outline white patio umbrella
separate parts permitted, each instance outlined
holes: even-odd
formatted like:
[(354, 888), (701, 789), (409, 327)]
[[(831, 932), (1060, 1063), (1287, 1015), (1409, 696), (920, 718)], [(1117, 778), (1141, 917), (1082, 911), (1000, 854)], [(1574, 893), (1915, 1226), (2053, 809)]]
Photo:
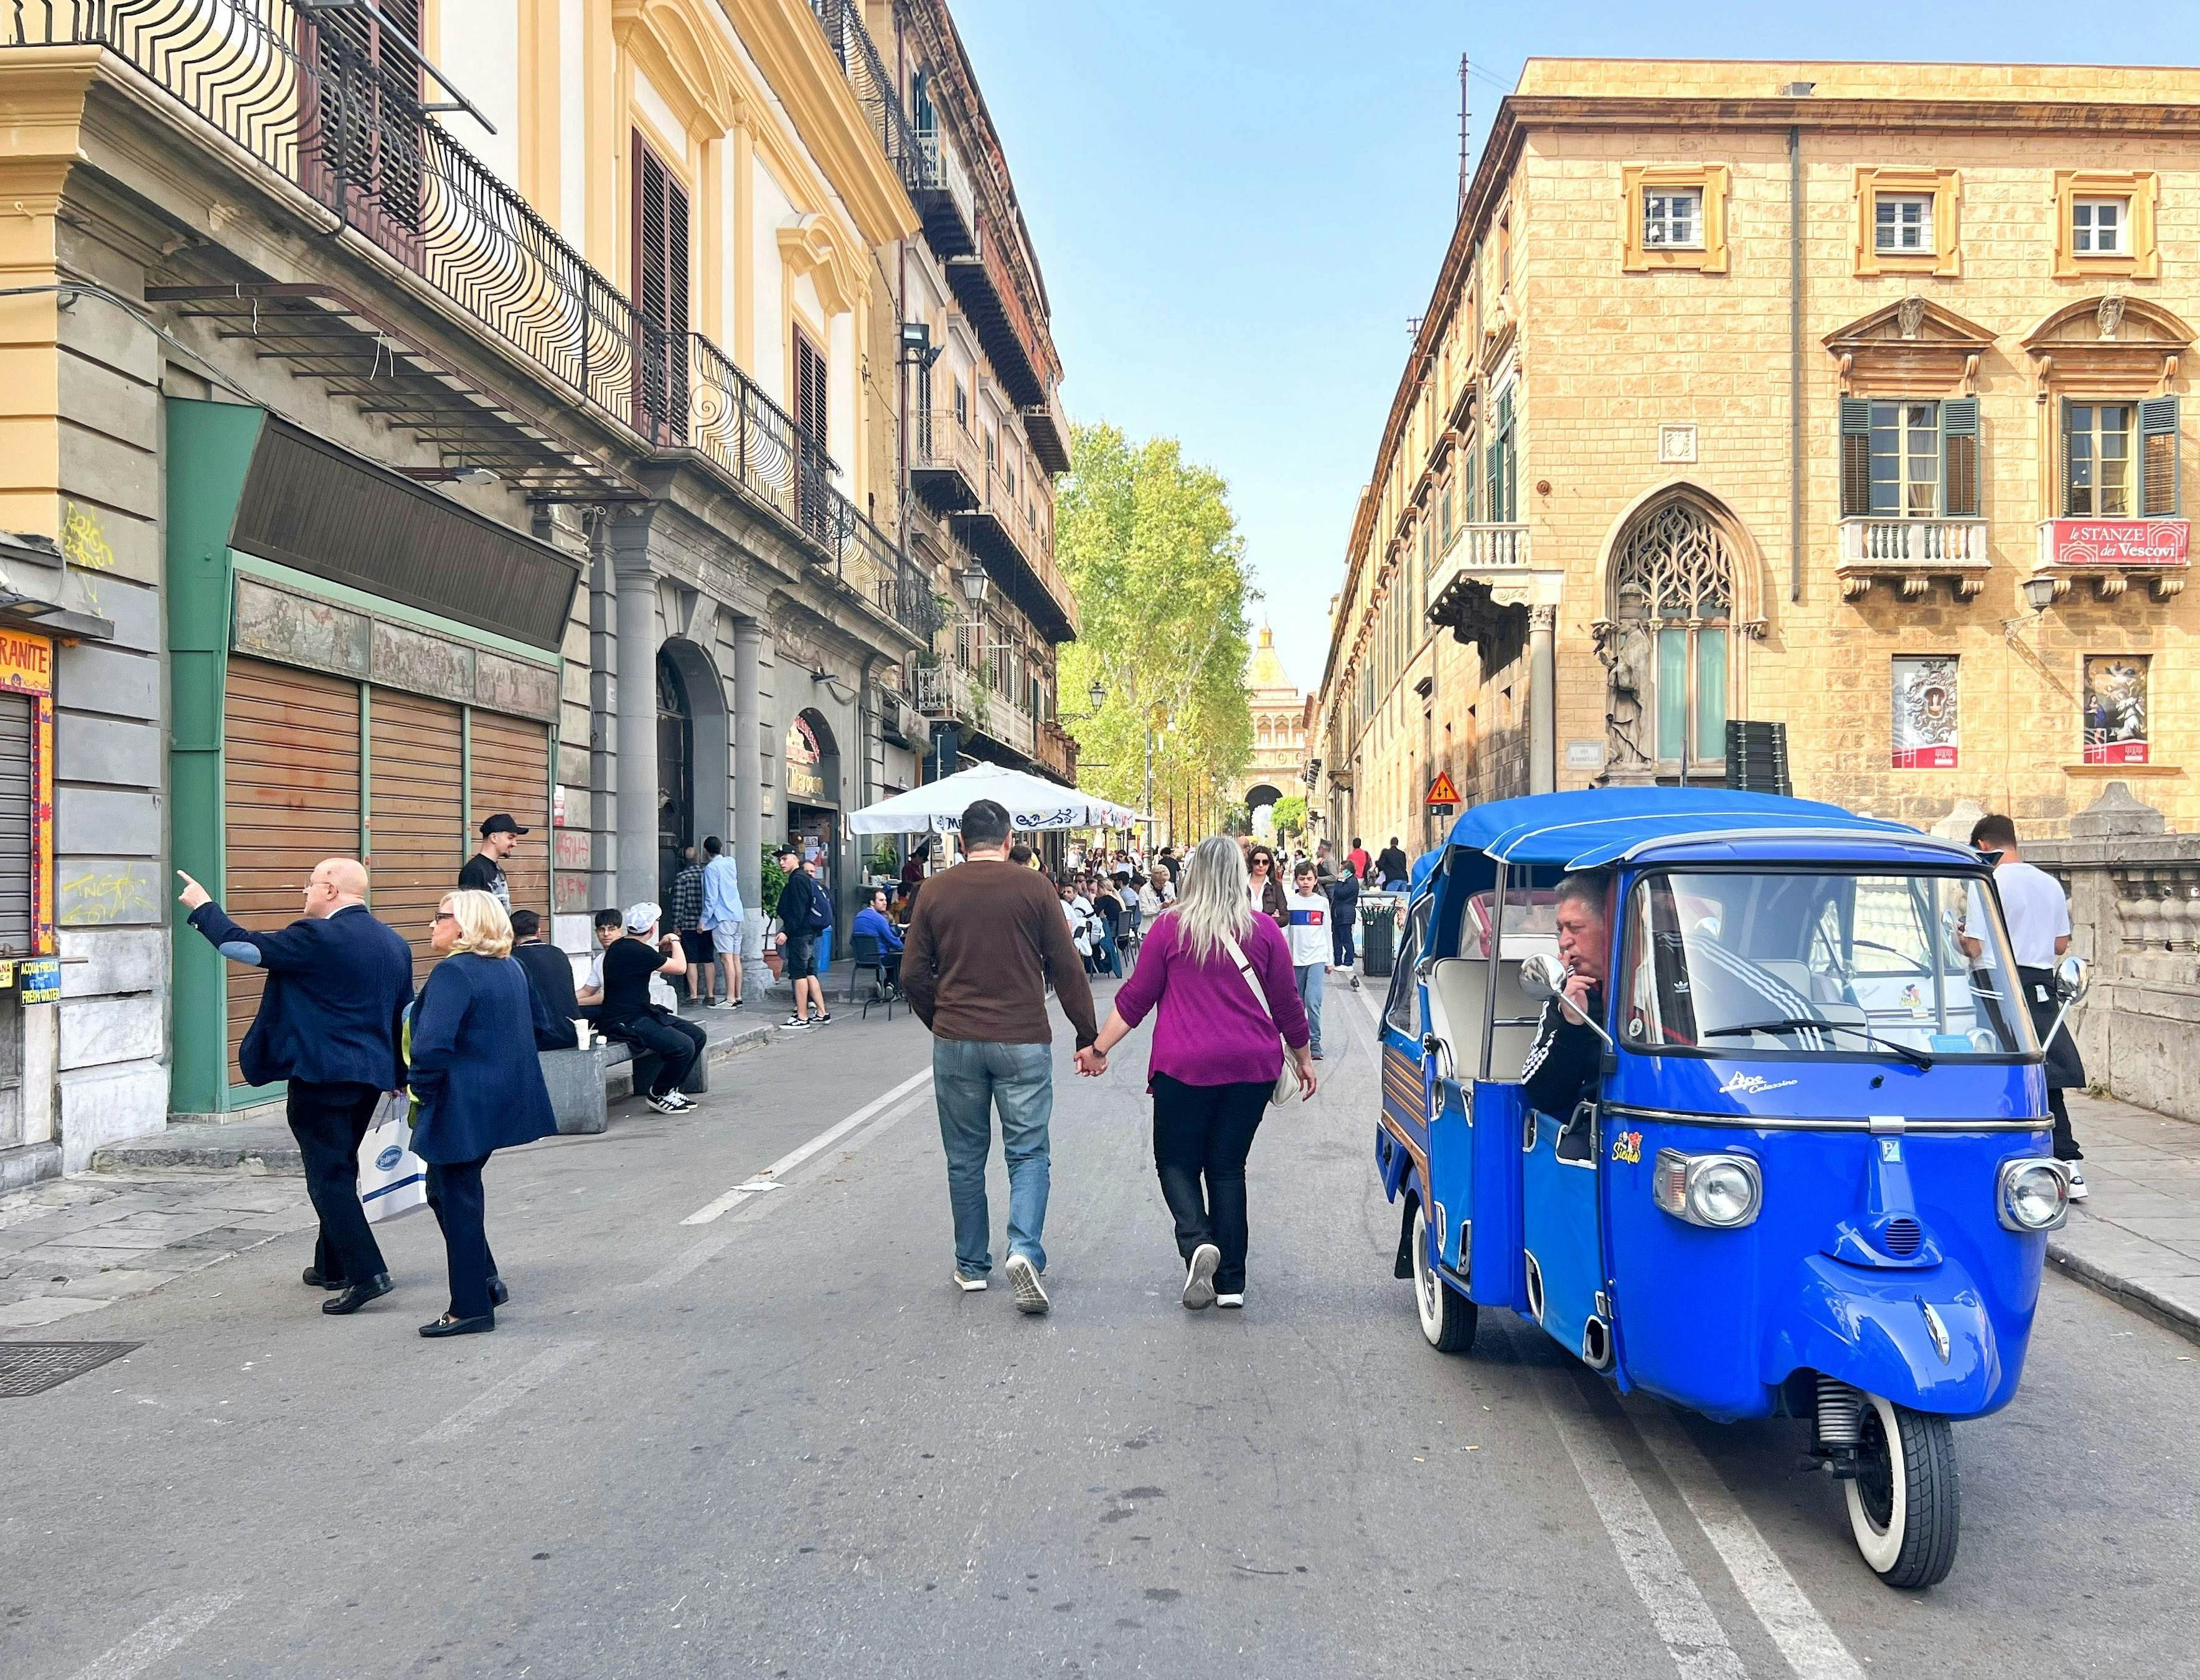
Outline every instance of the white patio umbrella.
[(1127, 828), (1144, 820), (1134, 810), (1085, 792), (1002, 766), (983, 763), (851, 812), (847, 820), (850, 831), (861, 834), (953, 833), (965, 808), (978, 799), (991, 799), (1008, 810), (1015, 832), (1092, 828)]

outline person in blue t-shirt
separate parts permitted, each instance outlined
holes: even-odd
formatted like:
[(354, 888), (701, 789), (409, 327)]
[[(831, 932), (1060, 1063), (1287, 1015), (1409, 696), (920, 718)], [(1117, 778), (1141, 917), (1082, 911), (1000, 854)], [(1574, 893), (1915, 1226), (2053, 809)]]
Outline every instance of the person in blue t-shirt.
[(877, 938), (881, 961), (885, 965), (881, 983), (889, 992), (898, 988), (900, 959), (905, 941), (886, 911), (887, 889), (877, 886), (872, 888), (863, 905), (854, 918), (851, 933), (856, 937), (869, 935)]

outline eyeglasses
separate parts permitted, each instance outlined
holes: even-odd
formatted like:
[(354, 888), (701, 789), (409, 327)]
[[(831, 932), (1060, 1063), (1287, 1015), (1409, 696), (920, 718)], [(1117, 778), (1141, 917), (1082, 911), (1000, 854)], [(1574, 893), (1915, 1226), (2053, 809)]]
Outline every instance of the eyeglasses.
[(439, 911), (431, 919), (431, 927), (446, 921), (456, 921), (455, 913), (446, 911)]

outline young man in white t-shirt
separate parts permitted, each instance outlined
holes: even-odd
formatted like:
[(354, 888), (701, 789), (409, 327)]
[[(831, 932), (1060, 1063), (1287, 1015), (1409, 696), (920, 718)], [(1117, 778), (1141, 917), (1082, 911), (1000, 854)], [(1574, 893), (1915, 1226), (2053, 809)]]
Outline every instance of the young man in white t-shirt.
[[(2060, 1010), (2054, 968), (2070, 946), (2072, 928), (2066, 896), (2052, 875), (2022, 859), (2014, 822), (2004, 816), (1989, 815), (1974, 826), (1969, 844), (1993, 861), (1995, 886), (2003, 905), (2014, 961), (2028, 1010), (2044, 1042)], [(2083, 1068), (2067, 1025), (2047, 1055), (2048, 1103), (2053, 1122), (2054, 1153), (2069, 1168), (2071, 1199), (2085, 1200), (2090, 1192), (2077, 1163), (2082, 1159), (2067, 1111), (2063, 1089), (2085, 1083)], [(1968, 917), (1974, 926), (1986, 916), (1981, 894), (1973, 889)], [(1962, 934), (1964, 952), (1975, 957), (1983, 948), (1981, 940)]]
[(1328, 898), (1318, 890), (1314, 863), (1302, 860), (1296, 868), (1291, 890), (1284, 896), (1288, 916), (1286, 934), (1290, 951), (1297, 992), (1305, 1010), (1309, 1027), (1309, 1043), (1313, 1059), (1322, 1060), (1321, 1015), (1325, 975), (1331, 956)]

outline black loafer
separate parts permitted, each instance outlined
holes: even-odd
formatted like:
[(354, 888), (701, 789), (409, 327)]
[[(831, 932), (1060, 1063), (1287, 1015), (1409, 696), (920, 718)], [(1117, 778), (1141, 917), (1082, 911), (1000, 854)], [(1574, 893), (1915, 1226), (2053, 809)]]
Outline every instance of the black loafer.
[(301, 1272), (301, 1280), (306, 1285), (327, 1290), (340, 1290), (348, 1287), (347, 1279), (325, 1278), (316, 1267), (309, 1266)]
[(345, 1315), (354, 1313), (373, 1300), (392, 1291), (394, 1285), (389, 1274), (383, 1271), (364, 1281), (344, 1287), (342, 1292), (321, 1303), (323, 1313), (332, 1315)]
[(448, 1314), (431, 1323), (419, 1326), (419, 1333), (423, 1338), (432, 1338), (493, 1332), (495, 1326), (494, 1312), (487, 1314), (464, 1318), (456, 1318)]
[(493, 1308), (500, 1308), (506, 1305), (510, 1298), (510, 1291), (500, 1278), (493, 1276), (487, 1282), (488, 1291)]

